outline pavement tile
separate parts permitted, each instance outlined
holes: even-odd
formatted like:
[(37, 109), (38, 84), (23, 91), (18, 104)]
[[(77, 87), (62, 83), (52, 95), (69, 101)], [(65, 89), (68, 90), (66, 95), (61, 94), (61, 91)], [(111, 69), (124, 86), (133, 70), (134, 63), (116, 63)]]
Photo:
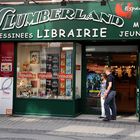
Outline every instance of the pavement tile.
[(70, 126), (59, 128), (61, 129), (56, 129), (55, 131), (66, 132), (70, 132), (85, 133), (89, 133), (98, 134), (102, 134), (109, 135), (107, 134), (113, 135), (122, 131), (123, 131), (123, 128), (113, 128), (105, 127), (91, 126), (82, 126), (72, 125), (68, 125)]

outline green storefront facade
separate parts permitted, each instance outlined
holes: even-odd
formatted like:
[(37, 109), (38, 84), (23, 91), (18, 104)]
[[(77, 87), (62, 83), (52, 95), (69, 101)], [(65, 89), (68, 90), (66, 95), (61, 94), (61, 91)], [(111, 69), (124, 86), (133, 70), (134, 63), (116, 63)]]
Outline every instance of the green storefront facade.
[[(63, 7), (60, 3), (52, 4), (46, 4), (14, 5), (8, 5), (0, 6), (0, 35), (1, 43), (11, 43), (14, 47), (14, 71), (13, 75), (14, 79), (13, 102), (13, 114), (49, 115), (60, 116), (75, 116), (82, 113), (89, 113), (86, 109), (86, 78), (86, 46), (111, 46), (116, 45), (121, 46), (134, 45), (138, 47), (136, 53), (137, 61), (136, 70), (137, 68), (136, 96), (136, 111), (139, 115), (139, 68), (140, 64), (139, 59), (139, 47), (138, 42), (140, 38), (139, 21), (139, 17), (140, 5), (138, 0), (134, 1), (130, 0), (125, 2), (119, 1), (109, 1), (103, 7), (100, 2), (69, 2)], [(95, 114), (98, 112), (91, 113)]]

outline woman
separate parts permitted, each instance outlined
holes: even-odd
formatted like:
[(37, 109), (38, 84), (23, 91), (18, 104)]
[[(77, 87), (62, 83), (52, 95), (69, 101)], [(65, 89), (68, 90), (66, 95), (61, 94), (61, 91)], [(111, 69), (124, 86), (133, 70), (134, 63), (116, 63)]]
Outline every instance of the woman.
[(100, 97), (101, 103), (101, 116), (98, 118), (105, 118), (106, 117), (105, 114), (104, 102), (105, 102), (104, 94), (106, 90), (106, 81), (107, 77), (105, 73), (104, 73), (102, 74), (101, 75), (101, 80), (100, 91), (98, 95)]

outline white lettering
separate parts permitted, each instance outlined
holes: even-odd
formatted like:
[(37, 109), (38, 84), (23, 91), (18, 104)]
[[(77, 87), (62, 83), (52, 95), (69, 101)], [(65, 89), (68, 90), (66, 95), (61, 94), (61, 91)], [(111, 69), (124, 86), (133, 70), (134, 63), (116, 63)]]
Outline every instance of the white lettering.
[(107, 33), (107, 28), (101, 28), (100, 33), (100, 37), (104, 38), (108, 36), (106, 35)]
[(123, 33), (125, 32), (121, 31), (120, 32), (119, 36), (122, 37), (123, 37)]
[(71, 29), (67, 36), (67, 37), (71, 37), (69, 36), (74, 37), (74, 33), (73, 29)]
[(125, 6), (125, 11), (133, 12), (136, 11), (140, 11), (140, 7), (133, 7)]
[(88, 29), (84, 29), (84, 37), (90, 37), (90, 30)]
[(40, 34), (40, 30), (38, 28), (37, 33), (37, 38), (43, 38), (42, 34), (41, 36)]
[(61, 11), (60, 9), (51, 9), (50, 20), (51, 21), (59, 20), (60, 19), (60, 15)]
[(98, 37), (98, 33), (97, 35), (98, 29), (92, 29), (93, 33), (92, 37), (95, 37), (93, 38)]
[(0, 36), (0, 38), (7, 39), (21, 39), (19, 38), (25, 39), (29, 39), (33, 38), (33, 34), (31, 33), (1, 33)]
[(62, 10), (61, 8), (61, 19), (60, 17), (61, 21), (63, 19), (67, 19), (71, 20), (74, 19), (75, 15), (75, 11), (73, 9), (69, 8), (65, 9), (67, 8), (63, 8)]
[(81, 34), (82, 30), (83, 29), (77, 29), (77, 36), (75, 36), (79, 38), (83, 36)]
[(139, 23), (138, 22), (134, 22), (133, 27), (134, 28), (139, 28)]
[(52, 29), (51, 34), (52, 36), (50, 37), (55, 38), (57, 37), (57, 30), (56, 29)]
[(95, 38), (99, 37), (103, 38), (107, 37), (107, 28), (102, 28), (98, 29), (98, 28), (89, 29), (85, 28), (87, 29), (71, 29), (68, 31), (67, 32), (63, 29), (58, 29), (60, 30), (54, 29), (46, 29), (42, 30), (38, 29), (36, 35), (37, 33), (37, 38), (67, 38), (65, 37), (70, 38), (76, 38), (74, 37), (85, 38), (83, 37), (88, 38)]
[(4, 8), (0, 10), (0, 18), (1, 16), (0, 25), (1, 26), (4, 20), (4, 19), (8, 13), (12, 14), (13, 12), (14, 14), (16, 10), (14, 8), (8, 7), (6, 8)]
[[(73, 20), (77, 21), (76, 20), (96, 22), (108, 24), (113, 25), (120, 28), (121, 27), (123, 27), (124, 23), (124, 19), (118, 16), (105, 13), (101, 12), (102, 13), (97, 13), (94, 9), (92, 12), (86, 13), (85, 13), (83, 9), (62, 8), (47, 10), (47, 9), (39, 11), (36, 11), (28, 13), (24, 13), (20, 14), (14, 12), (19, 12), (15, 9), (10, 7), (7, 8), (4, 8), (0, 10), (0, 18), (1, 16), (0, 25), (2, 28), (2, 30), (8, 30), (12, 29), (17, 28), (19, 29), (23, 27), (27, 27), (42, 24), (40, 23), (45, 23), (53, 21), (66, 20)], [(88, 37), (89, 37), (90, 32), (87, 30), (85, 30), (85, 36)], [(80, 35), (80, 31), (78, 31), (79, 35), (78, 36)], [(64, 35), (61, 36), (64, 37)], [(54, 33), (55, 35), (55, 32)]]
[(44, 38), (49, 38), (49, 32), (51, 32), (47, 29), (44, 30), (45, 34)]
[(15, 16), (16, 15), (7, 15), (5, 24), (4, 25), (3, 30), (9, 30), (14, 28), (15, 24), (15, 22), (13, 22), (13, 20)]
[(65, 34), (65, 30), (61, 29), (59, 31), (59, 38), (64, 37), (65, 38), (66, 37)]
[(122, 37), (140, 37), (140, 31), (120, 31), (120, 32), (119, 36)]

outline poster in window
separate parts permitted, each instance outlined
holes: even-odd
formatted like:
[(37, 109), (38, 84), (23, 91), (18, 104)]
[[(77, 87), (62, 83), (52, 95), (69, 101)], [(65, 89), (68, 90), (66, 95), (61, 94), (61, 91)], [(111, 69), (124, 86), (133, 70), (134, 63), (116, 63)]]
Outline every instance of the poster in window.
[(11, 72), (12, 70), (12, 63), (1, 63), (1, 71), (4, 72)]
[(30, 54), (30, 64), (39, 64), (40, 56), (40, 55), (39, 51), (31, 51)]
[(0, 50), (0, 77), (13, 77), (14, 73), (14, 64), (13, 66), (14, 62), (14, 43), (1, 43)]
[(46, 79), (46, 83), (47, 93), (49, 96), (51, 93), (52, 97), (53, 95), (58, 96), (58, 90), (59, 84), (58, 80), (59, 66), (59, 54), (47, 54), (46, 65), (46, 71), (51, 73), (52, 74), (52, 78), (50, 79)]

